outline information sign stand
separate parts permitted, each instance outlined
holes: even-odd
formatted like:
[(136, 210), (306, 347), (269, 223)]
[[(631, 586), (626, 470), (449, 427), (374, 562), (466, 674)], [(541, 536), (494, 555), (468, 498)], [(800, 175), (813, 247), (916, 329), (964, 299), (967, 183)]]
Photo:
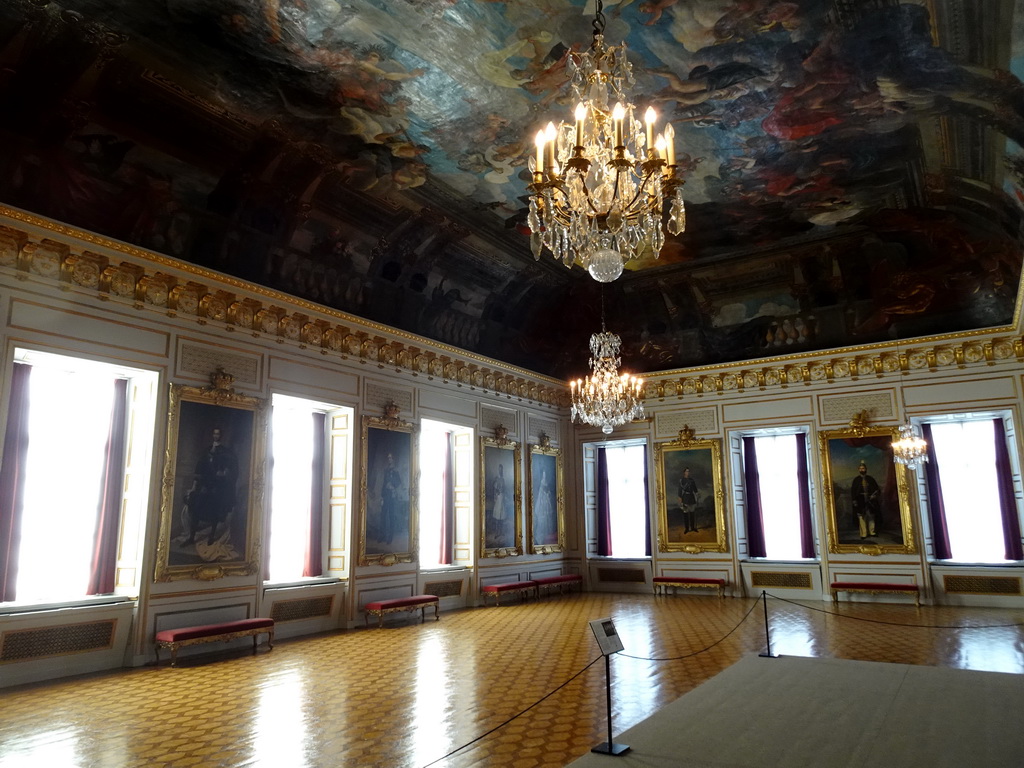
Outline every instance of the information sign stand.
[(589, 623), (605, 659), (607, 710), (608, 740), (592, 748), (591, 752), (616, 756), (620, 756), (631, 750), (628, 745), (614, 743), (612, 739), (612, 710), (611, 689), (610, 656), (615, 653), (622, 651), (624, 647), (611, 618), (591, 620)]

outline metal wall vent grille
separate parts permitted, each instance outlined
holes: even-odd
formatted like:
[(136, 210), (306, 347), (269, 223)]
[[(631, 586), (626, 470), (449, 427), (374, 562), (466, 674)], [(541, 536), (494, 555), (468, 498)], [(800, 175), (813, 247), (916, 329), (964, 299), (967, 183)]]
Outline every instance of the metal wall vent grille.
[(806, 573), (768, 572), (751, 572), (751, 586), (766, 588), (787, 588), (808, 589), (812, 588), (812, 580), (810, 575)]
[(637, 569), (621, 568), (597, 568), (599, 580), (602, 582), (613, 582), (646, 583), (645, 571)]
[(999, 595), (1021, 595), (1021, 579), (1017, 577), (997, 577), (975, 576), (945, 575), (943, 579), (944, 591), (949, 594), (976, 594)]
[(112, 646), (117, 619), (93, 622), (4, 632), (0, 637), (0, 662), (19, 661), (84, 652), (110, 649)]
[(276, 622), (287, 622), (325, 616), (330, 616), (333, 603), (333, 596), (321, 596), (317, 597), (278, 601), (274, 603), (271, 612), (271, 617)]
[(445, 597), (462, 596), (463, 580), (451, 580), (447, 581), (427, 582), (424, 586), (425, 592), (442, 598)]

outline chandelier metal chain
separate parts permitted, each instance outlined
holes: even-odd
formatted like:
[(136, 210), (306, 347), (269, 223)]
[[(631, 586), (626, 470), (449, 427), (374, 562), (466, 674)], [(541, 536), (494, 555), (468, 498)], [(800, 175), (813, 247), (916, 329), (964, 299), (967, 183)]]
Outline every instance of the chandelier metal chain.
[(620, 275), (627, 260), (659, 256), (665, 237), (661, 224), (666, 201), (670, 201), (667, 230), (675, 235), (685, 230), (685, 206), (681, 193), (684, 182), (676, 173), (674, 131), (671, 124), (655, 139), (656, 113), (649, 107), (642, 122), (635, 117), (636, 108), (629, 100), (624, 89), (635, 84), (624, 41), (620, 46), (605, 46), (603, 4), (598, 0), (591, 49), (581, 53), (571, 53), (567, 65), (572, 91), (578, 102), (572, 123), (549, 124), (536, 135), (536, 155), (528, 163), (533, 174), (528, 216), (533, 254), (538, 260), (545, 247), (568, 267), (579, 262), (596, 280), (609, 283)]
[(604, 316), (604, 301), (602, 288), (602, 331), (592, 335), (590, 341), (591, 358), (589, 362), (592, 372), (585, 378), (570, 382), (572, 406), (571, 415), (574, 422), (587, 424), (601, 428), (604, 434), (610, 434), (614, 427), (644, 417), (643, 398), (643, 380), (627, 373), (619, 374), (621, 340), (619, 336), (606, 330)]

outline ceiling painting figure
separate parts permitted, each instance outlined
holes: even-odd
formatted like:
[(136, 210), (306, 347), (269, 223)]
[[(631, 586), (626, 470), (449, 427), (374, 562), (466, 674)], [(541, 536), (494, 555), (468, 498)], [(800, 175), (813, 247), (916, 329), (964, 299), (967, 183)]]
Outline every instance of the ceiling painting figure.
[[(587, 339), (599, 323), (599, 296), (586, 273), (531, 254), (527, 214), (533, 135), (549, 121), (571, 120), (568, 58), (591, 44), (596, 3), (582, 0), (354, 0), (175, 0), (126, 4), (112, 0), (9, 0), (0, 10), (0, 202), (541, 373), (568, 378), (585, 369)], [(626, 41), (635, 82), (630, 99), (642, 110), (651, 104), (675, 130), (677, 172), (686, 181), (687, 229), (668, 238), (659, 258), (639, 257), (606, 291), (609, 325), (621, 334), (623, 366), (644, 372), (1011, 324), (1019, 293), (1024, 177), (1024, 11), (1015, 0), (904, 2), (893, 0), (623, 0), (603, 6), (608, 44)]]

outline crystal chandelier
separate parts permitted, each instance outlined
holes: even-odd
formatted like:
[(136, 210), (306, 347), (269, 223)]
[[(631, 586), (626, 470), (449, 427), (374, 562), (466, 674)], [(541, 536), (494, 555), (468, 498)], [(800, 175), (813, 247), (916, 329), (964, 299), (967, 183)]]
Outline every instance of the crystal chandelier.
[(649, 106), (641, 124), (623, 89), (635, 83), (625, 44), (607, 47), (604, 42), (605, 19), (601, 0), (597, 0), (593, 40), (589, 51), (569, 54), (567, 68), (574, 97), (578, 100), (573, 123), (561, 123), (557, 130), (552, 122), (536, 134), (536, 157), (528, 160), (533, 179), (528, 217), (533, 254), (537, 260), (545, 247), (568, 268), (578, 262), (599, 282), (615, 281), (629, 260), (651, 255), (657, 259), (664, 241), (662, 219), (665, 202), (670, 201), (667, 230), (674, 235), (685, 230), (685, 209), (681, 191), (684, 181), (676, 176), (674, 133), (671, 124), (655, 139), (656, 113)]
[(911, 470), (915, 470), (922, 464), (927, 461), (927, 443), (919, 433), (917, 427), (907, 421), (899, 427), (899, 439), (891, 443), (895, 461)]
[[(911, 423), (908, 416), (904, 423), (898, 428), (899, 436), (891, 445), (895, 462), (904, 466), (910, 470), (915, 470), (928, 460), (927, 453), (927, 443), (920, 434), (919, 428)], [(904, 367), (909, 365), (899, 351), (899, 346), (897, 341), (897, 354), (898, 366), (900, 375), (904, 374)], [(902, 383), (898, 384), (903, 413), (906, 414), (906, 406)]]
[(619, 373), (621, 339), (618, 335), (605, 331), (604, 322), (603, 297), (602, 298), (602, 331), (591, 336), (590, 342), (591, 358), (589, 362), (592, 373), (584, 379), (571, 382), (571, 416), (574, 421), (600, 427), (604, 434), (610, 434), (615, 427), (644, 416), (642, 397), (643, 380), (627, 373)]

